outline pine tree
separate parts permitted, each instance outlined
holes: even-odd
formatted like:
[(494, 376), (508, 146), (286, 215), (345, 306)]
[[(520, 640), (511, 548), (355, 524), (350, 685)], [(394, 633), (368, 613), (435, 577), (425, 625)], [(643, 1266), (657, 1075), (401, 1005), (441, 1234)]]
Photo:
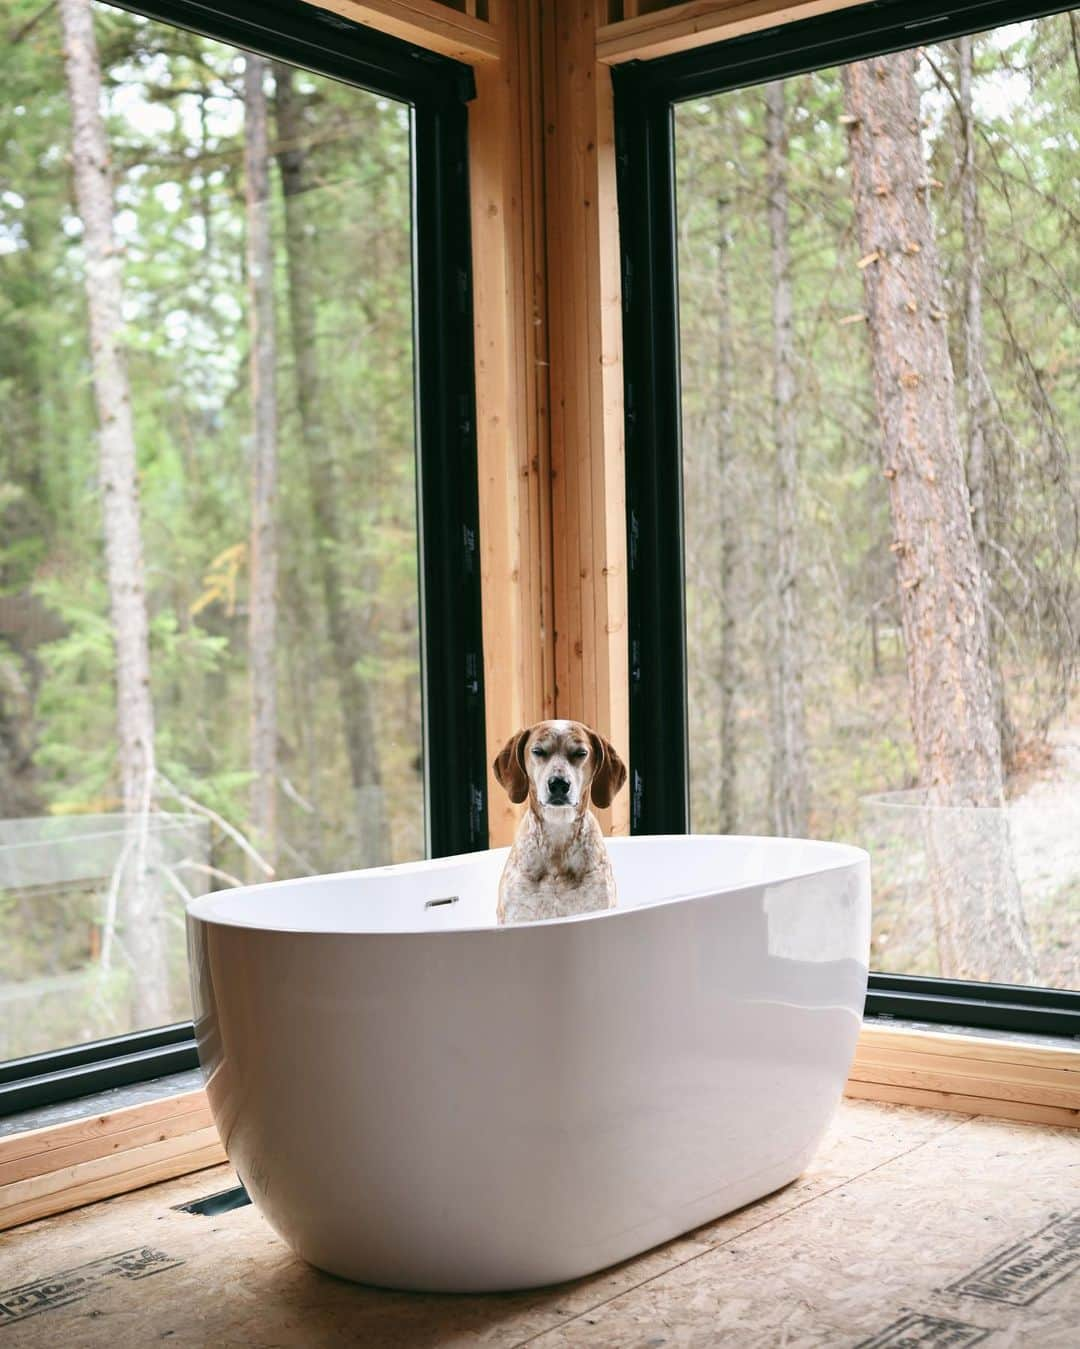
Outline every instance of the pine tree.
[[(942, 974), (1030, 982), (1034, 966), (1001, 806), (1004, 804), (1000, 740), (993, 712), (985, 594), (966, 487), (955, 404), (954, 378), (944, 323), (946, 317), (938, 252), (925, 194), (915, 52), (904, 52), (843, 67), (846, 106), (851, 129), (851, 174), (873, 365), (874, 389), (882, 436), (883, 470), (889, 485), (910, 703), (922, 784), (927, 789), (932, 818), (944, 824), (930, 837)], [(944, 829), (970, 821), (974, 837), (945, 841)], [(934, 816), (933, 807), (992, 809)]]

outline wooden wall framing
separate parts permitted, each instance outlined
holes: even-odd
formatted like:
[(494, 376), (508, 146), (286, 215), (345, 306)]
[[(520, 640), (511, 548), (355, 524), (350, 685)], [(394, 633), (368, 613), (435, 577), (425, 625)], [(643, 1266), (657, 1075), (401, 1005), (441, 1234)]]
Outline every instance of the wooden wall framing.
[[(556, 656), (556, 715), (581, 720), (602, 731), (626, 757), (629, 738), (626, 533), (624, 471), (620, 261), (616, 196), (613, 100), (610, 70), (596, 60), (597, 5), (589, 0), (557, 0), (542, 8), (546, 240), (547, 244), (551, 413), (550, 420)], [(629, 791), (624, 791), (600, 817), (607, 833), (629, 833)]]
[(597, 36), (597, 59), (605, 63), (614, 64), (633, 59), (649, 59), (673, 54), (781, 24), (815, 16), (861, 3), (866, 0), (692, 0), (682, 3), (660, 0), (624, 0), (619, 19), (600, 25)]
[[(486, 705), (489, 765), (506, 739), (526, 724), (550, 716), (578, 718), (605, 732), (625, 757), (629, 750), (629, 714), (620, 278), (610, 63), (684, 48), (844, 5), (856, 0), (699, 0), (674, 5), (652, 0), (490, 0), (486, 6), (430, 0), (314, 0), (323, 7), (473, 65), (477, 91), (469, 113)], [(489, 837), (493, 847), (511, 841), (519, 813), (498, 787), (489, 769)], [(629, 795), (624, 792), (600, 818), (608, 833), (629, 832)]]
[(497, 13), (502, 58), (498, 64), (474, 69), (478, 95), (469, 110), (479, 473), (490, 841), (494, 847), (511, 841), (519, 812), (496, 783), (489, 767), (502, 744), (521, 727), (556, 714), (551, 471), (546, 242), (544, 230), (543, 111), (539, 16), (536, 8), (503, 3)]
[(1043, 1045), (971, 1036), (866, 1024), (861, 1033), (845, 1094), (860, 1098), (1067, 1127), (1080, 1127), (1080, 1049), (1064, 1043)]
[[(477, 98), (470, 108), (474, 287), (483, 565), (486, 702), (490, 761), (514, 731), (544, 717), (577, 718), (605, 732), (625, 757), (629, 736), (620, 289), (610, 73), (595, 57), (598, 8), (587, 0), (555, 0), (547, 5), (504, 3), (492, 15), (501, 55), (497, 68), (476, 67)], [(511, 841), (519, 813), (489, 776), (490, 839), (494, 846)], [(608, 832), (628, 832), (628, 799), (624, 794), (601, 818)]]
[[(486, 706), (489, 770), (489, 838), (493, 847), (511, 841), (519, 814), (494, 781), (489, 765), (506, 739), (523, 726), (552, 715), (580, 719), (605, 732), (625, 757), (629, 750), (629, 713), (620, 279), (610, 64), (676, 51), (854, 3), (858, 0), (553, 0), (455, 0), (311, 0), (320, 6), (472, 65), (478, 92), (469, 112)], [(629, 832), (629, 796), (625, 791), (601, 817), (606, 833)]]
[(500, 60), (501, 53), (498, 39), (491, 25), (467, 10), (435, 0), (308, 0), (312, 4), (389, 35), (469, 64)]
[(1, 1230), (227, 1161), (202, 1088), (147, 1103), (0, 1138), (0, 1230)]

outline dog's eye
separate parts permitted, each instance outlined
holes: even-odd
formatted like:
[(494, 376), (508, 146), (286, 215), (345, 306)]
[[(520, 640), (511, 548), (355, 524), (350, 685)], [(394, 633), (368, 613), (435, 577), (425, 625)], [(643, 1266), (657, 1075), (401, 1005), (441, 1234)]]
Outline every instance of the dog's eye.
[(547, 753), (541, 746), (533, 746), (531, 752), (536, 757), (542, 758), (546, 757)]
[(571, 758), (580, 759), (587, 757), (588, 751), (586, 748), (580, 746), (571, 751)]

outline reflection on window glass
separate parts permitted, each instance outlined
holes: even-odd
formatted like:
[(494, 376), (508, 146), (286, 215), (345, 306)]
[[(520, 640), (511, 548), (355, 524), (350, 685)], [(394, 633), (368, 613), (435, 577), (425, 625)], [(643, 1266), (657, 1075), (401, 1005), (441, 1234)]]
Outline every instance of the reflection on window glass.
[(424, 851), (412, 330), (410, 108), (88, 0), (63, 0), (55, 9), (17, 0), (8, 12), (0, 125), (0, 962), (0, 1059), (188, 1017), (182, 899), (204, 889), (421, 857)]
[(692, 826), (695, 830), (806, 835), (862, 842), (873, 851), (875, 900), (872, 962), (876, 969), (1063, 987), (1080, 986), (1080, 706), (1077, 698), (1080, 472), (1074, 450), (1080, 433), (1076, 180), (1080, 111), (1070, 15), (1065, 14), (931, 47), (684, 103), (675, 108), (682, 375)]

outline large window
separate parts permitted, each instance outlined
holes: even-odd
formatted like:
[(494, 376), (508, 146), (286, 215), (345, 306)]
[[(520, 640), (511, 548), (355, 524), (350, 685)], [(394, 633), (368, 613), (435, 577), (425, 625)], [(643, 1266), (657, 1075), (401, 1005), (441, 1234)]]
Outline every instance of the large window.
[[(87, 0), (8, 6), (0, 124), (0, 772), (0, 1060), (189, 1018), (182, 900), (209, 887), (387, 863), (486, 845), (471, 371), (464, 125), (467, 72), (298, 5), (226, 6), (217, 31), (270, 55)], [(168, 5), (172, 17), (208, 23), (205, 6)]]
[[(630, 303), (628, 375), (634, 696), (631, 749), (641, 828), (805, 835), (864, 843), (874, 861), (873, 967), (898, 974), (1060, 989), (1080, 986), (1080, 709), (1076, 685), (1080, 613), (1080, 419), (1076, 296), (1080, 288), (1074, 177), (1080, 133), (1075, 14), (1054, 14), (911, 48), (921, 37), (882, 8), (860, 24), (859, 12), (625, 72), (618, 87)], [(658, 688), (685, 717), (686, 743), (670, 750), (647, 722)], [(630, 196), (635, 173), (652, 184), (652, 210), (635, 222)]]

